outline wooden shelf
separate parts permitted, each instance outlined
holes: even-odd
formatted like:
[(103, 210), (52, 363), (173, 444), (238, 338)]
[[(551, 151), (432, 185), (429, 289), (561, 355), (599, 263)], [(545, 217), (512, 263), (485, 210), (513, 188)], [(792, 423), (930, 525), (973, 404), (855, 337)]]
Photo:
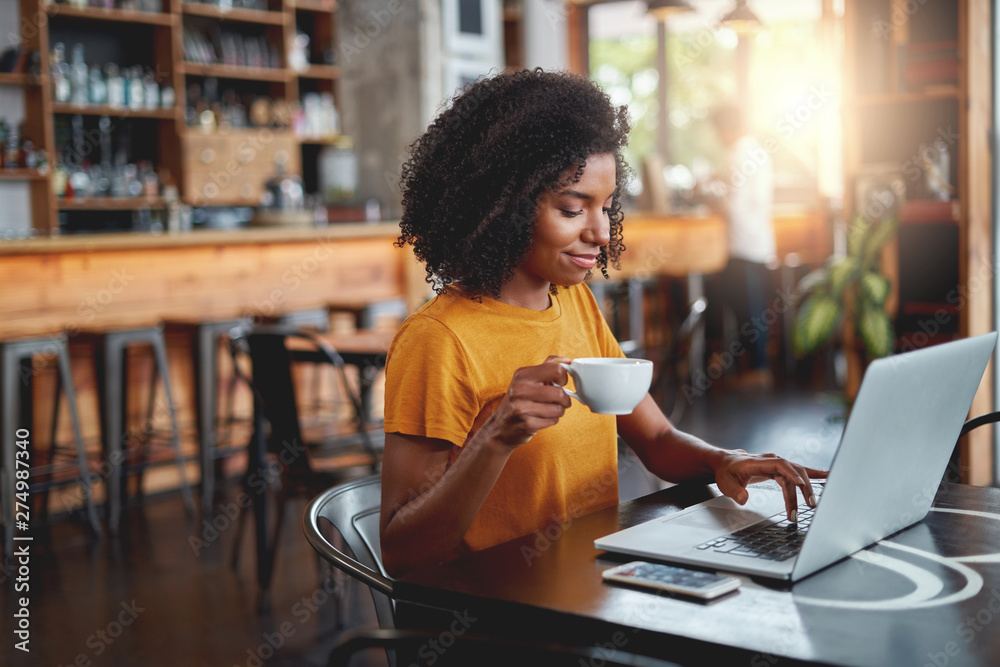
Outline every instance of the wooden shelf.
[(25, 73), (18, 73), (0, 72), (0, 85), (11, 85), (15, 86), (20, 85), (37, 85), (39, 82), (37, 78)]
[(176, 110), (172, 108), (163, 108), (151, 109), (147, 108), (135, 109), (124, 107), (113, 107), (105, 105), (77, 105), (66, 103), (52, 103), (52, 113), (59, 114), (102, 115), (113, 116), (121, 119), (130, 118), (137, 118), (163, 120), (174, 120), (176, 116)]
[(182, 11), (185, 15), (196, 16), (247, 23), (267, 25), (284, 25), (286, 19), (284, 13), (278, 12), (249, 9), (235, 8), (227, 9), (208, 4), (199, 4), (191, 2), (181, 3)]
[[(188, 84), (201, 83), (203, 78), (213, 77), (222, 80), (222, 86), (244, 89), (285, 100), (291, 110), (300, 102), (299, 90), (331, 92), (339, 85), (341, 67), (317, 63), (298, 73), (289, 66), (285, 58), (299, 24), (310, 36), (313, 45), (325, 50), (335, 46), (338, 0), (281, 0), (252, 9), (219, 7), (218, 0), (179, 0), (162, 4), (162, 11), (153, 12), (64, 4), (70, 0), (15, 0), (27, 17), (41, 15), (33, 34), (22, 38), (29, 50), (41, 52), (38, 75), (25, 72), (0, 72), (0, 87), (26, 87), (14, 98), (23, 98), (25, 130), (39, 148), (54, 156), (64, 139), (53, 126), (79, 114), (93, 121), (105, 115), (116, 123), (133, 118), (155, 146), (163, 166), (180, 175), (190, 171), (200, 154), (190, 154), (181, 144), (198, 130), (186, 127), (183, 107), (133, 109), (103, 105), (60, 103), (52, 101), (49, 59), (45, 57), (49, 41), (65, 41), (65, 31), (71, 29), (100, 40), (110, 38), (116, 48), (130, 48), (133, 33), (148, 46), (153, 61), (165, 68), (165, 85), (171, 85), (181, 98)], [(0, 182), (30, 183), (32, 228), (51, 235), (59, 233), (59, 212), (70, 211), (69, 217), (82, 217), (84, 211), (124, 211), (148, 208), (164, 209), (166, 203), (160, 198), (56, 198), (51, 191), (52, 170), (0, 170)], [(280, 67), (248, 67), (212, 62), (184, 62), (183, 33), (186, 25), (205, 28), (208, 34), (227, 28), (265, 34)], [(290, 128), (276, 130), (296, 160), (305, 155), (311, 163), (320, 149), (301, 149)], [(331, 137), (305, 139), (304, 143), (319, 147), (333, 142)], [(189, 189), (201, 187), (195, 180), (182, 186), (183, 196), (190, 198)], [(254, 62), (271, 64), (273, 60), (266, 58)]]
[(307, 69), (300, 71), (296, 71), (297, 76), (301, 78), (316, 79), (326, 80), (339, 78), (340, 74), (340, 68), (332, 65), (310, 65)]
[(43, 173), (37, 169), (22, 169), (24, 168), (12, 169), (0, 168), (0, 181), (29, 181), (44, 180), (48, 178), (48, 171)]
[(894, 93), (876, 94), (859, 96), (856, 100), (857, 106), (879, 106), (897, 104), (918, 103), (941, 100), (959, 100), (959, 91), (957, 87), (953, 89), (946, 89), (930, 92), (908, 93)]
[(181, 70), (184, 74), (199, 76), (211, 76), (221, 78), (256, 80), (285, 83), (289, 81), (288, 70), (281, 68), (258, 68), (216, 64), (212, 65), (207, 65), (185, 62)]
[(301, 137), (297, 136), (296, 138), (299, 143), (303, 145), (318, 145), (322, 146), (335, 144), (339, 137), (338, 135), (327, 137)]
[(304, 11), (308, 11), (318, 13), (331, 13), (335, 12), (338, 6), (336, 0), (293, 0), (290, 4), (295, 10)]
[(51, 4), (45, 9), (49, 16), (56, 17), (76, 18), (92, 20), (160, 26), (171, 26), (174, 20), (171, 14), (160, 12), (146, 12), (134, 10), (107, 9), (94, 7), (82, 8), (71, 7), (66, 5)]
[(91, 199), (84, 198), (64, 199), (57, 199), (57, 207), (61, 210), (76, 210), (80, 211), (93, 210), (109, 210), (124, 211), (144, 209), (161, 209), (166, 208), (166, 200), (161, 197), (140, 197), (136, 198), (113, 198)]

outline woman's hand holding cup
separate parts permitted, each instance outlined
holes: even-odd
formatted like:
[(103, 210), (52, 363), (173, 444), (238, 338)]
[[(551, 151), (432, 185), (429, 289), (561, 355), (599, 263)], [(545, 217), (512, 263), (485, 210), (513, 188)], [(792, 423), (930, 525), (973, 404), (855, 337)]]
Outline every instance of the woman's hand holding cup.
[(571, 404), (571, 400), (561, 386), (567, 382), (567, 373), (559, 364), (571, 361), (567, 358), (551, 355), (540, 365), (520, 368), (515, 372), (507, 391), (496, 410), (484, 426), (496, 438), (508, 446), (515, 447), (526, 443), (541, 429), (556, 424)]

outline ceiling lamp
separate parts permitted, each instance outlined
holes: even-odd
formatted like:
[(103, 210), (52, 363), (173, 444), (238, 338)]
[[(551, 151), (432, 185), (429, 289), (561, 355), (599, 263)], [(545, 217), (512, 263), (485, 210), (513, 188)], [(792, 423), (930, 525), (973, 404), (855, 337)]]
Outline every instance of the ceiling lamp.
[(721, 24), (740, 34), (756, 32), (764, 26), (755, 13), (748, 7), (745, 0), (737, 0), (736, 7), (721, 19)]
[(652, 14), (658, 21), (665, 21), (678, 14), (693, 11), (693, 7), (685, 0), (647, 0), (647, 13)]

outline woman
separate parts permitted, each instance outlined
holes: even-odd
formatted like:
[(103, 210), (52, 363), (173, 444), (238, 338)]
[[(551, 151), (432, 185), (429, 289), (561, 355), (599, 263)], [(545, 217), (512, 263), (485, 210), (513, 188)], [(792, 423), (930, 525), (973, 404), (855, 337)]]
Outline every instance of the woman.
[(700, 480), (717, 482), (721, 491), (741, 504), (747, 501), (747, 483), (774, 478), (783, 486), (789, 511), (797, 507), (796, 487), (814, 504), (809, 477), (824, 475), (776, 457), (719, 449), (674, 428), (648, 395), (629, 416), (599, 415), (571, 402), (561, 388), (568, 376), (557, 363), (578, 357), (623, 356), (584, 281), (596, 267), (606, 278), (623, 250), (621, 198), (628, 172), (621, 154), (629, 129), (626, 108), (613, 106), (607, 96), (585, 77), (538, 70), (504, 74), (477, 82), (455, 99), (413, 146), (402, 176), (404, 212), (398, 244), (411, 243), (438, 295), (403, 323), (390, 348), (386, 372), (385, 447), (382, 478), (381, 541), (384, 566), (393, 575), (490, 546), (618, 503), (616, 433), (623, 437), (650, 471), (669, 481)]

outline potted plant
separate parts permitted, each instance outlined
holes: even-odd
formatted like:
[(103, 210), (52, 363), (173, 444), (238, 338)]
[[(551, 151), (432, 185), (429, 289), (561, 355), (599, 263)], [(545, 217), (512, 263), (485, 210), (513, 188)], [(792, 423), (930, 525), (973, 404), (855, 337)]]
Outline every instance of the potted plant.
[(886, 302), (891, 290), (891, 280), (882, 270), (882, 250), (896, 235), (899, 221), (895, 216), (872, 220), (859, 214), (849, 225), (846, 255), (831, 257), (825, 266), (806, 275), (797, 286), (799, 305), (792, 332), (793, 349), (799, 358), (813, 352), (833, 339), (836, 332), (842, 331), (844, 348), (850, 363), (853, 354), (857, 370), (862, 370), (872, 360), (889, 355), (892, 351), (895, 337), (892, 323), (886, 309)]

